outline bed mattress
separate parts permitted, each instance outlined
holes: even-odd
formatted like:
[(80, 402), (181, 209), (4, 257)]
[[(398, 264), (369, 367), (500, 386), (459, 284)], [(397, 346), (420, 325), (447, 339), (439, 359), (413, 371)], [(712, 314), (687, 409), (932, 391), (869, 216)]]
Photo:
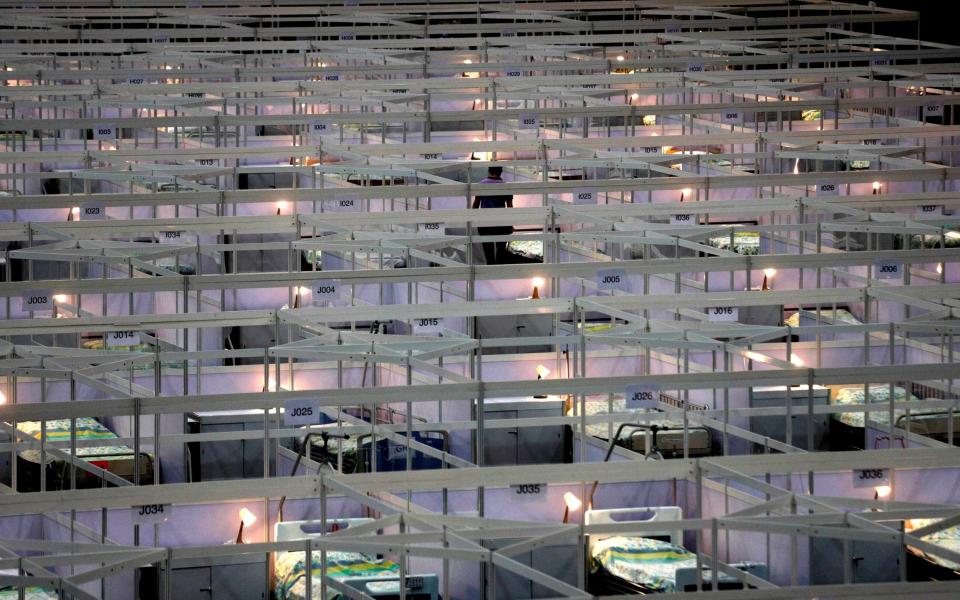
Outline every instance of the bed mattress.
[[(835, 311), (831, 309), (820, 309), (820, 319), (824, 324), (847, 325), (858, 325), (863, 323), (847, 310), (843, 309), (838, 309)], [(792, 327), (801, 327), (801, 313), (805, 318), (809, 318), (814, 323), (816, 323), (817, 317), (817, 311), (812, 311), (803, 310), (794, 312), (784, 320), (785, 325)]]
[[(960, 526), (955, 526), (921, 537), (922, 540), (944, 548), (954, 552), (960, 552)], [(911, 551), (942, 567), (952, 570), (960, 572), (960, 565), (950, 560), (937, 556), (932, 555), (914, 547), (910, 547)], [(925, 527), (938, 521), (938, 519), (913, 519), (908, 522), (907, 531), (913, 530)]]
[(685, 549), (660, 540), (640, 537), (612, 536), (594, 543), (591, 548), (591, 573), (599, 573), (601, 569), (609, 574), (656, 592), (673, 592), (676, 587), (676, 569), (681, 568), (696, 568), (696, 556)]
[[(374, 558), (361, 553), (351, 552), (327, 551), (326, 558), (327, 574), (336, 579), (399, 577), (399, 565), (389, 560)], [(285, 552), (276, 554), (275, 563), (275, 596), (277, 600), (304, 600), (306, 596), (306, 574), (304, 560), (305, 552)], [(312, 597), (321, 600), (321, 552), (311, 552)], [(328, 589), (328, 597), (335, 597), (336, 593)]]
[[(863, 386), (835, 389), (831, 397), (830, 403), (834, 405), (845, 405), (864, 404), (865, 395)], [(865, 421), (865, 413), (843, 413), (831, 415), (831, 418), (852, 427), (863, 428)], [(869, 386), (869, 403), (883, 404), (889, 402), (890, 390), (888, 385)], [(889, 425), (889, 411), (879, 406), (877, 412), (870, 412), (871, 420), (883, 425)], [(905, 389), (895, 386), (894, 391), (894, 402), (919, 401), (917, 397), (907, 393)], [(905, 414), (904, 410), (897, 408), (894, 412), (895, 418)], [(925, 414), (925, 411), (918, 411), (916, 414)], [(915, 413), (911, 410), (911, 416)]]
[[(663, 454), (675, 452), (678, 447), (682, 453), (683, 443), (682, 422), (661, 419), (650, 422), (659, 426), (680, 429), (680, 431), (659, 431), (657, 437), (657, 445)], [(618, 441), (635, 452), (646, 453), (646, 435), (644, 431), (625, 427)], [(689, 442), (692, 454), (710, 453), (710, 434), (705, 428), (689, 427)], [(586, 400), (586, 416), (609, 414), (608, 400)], [(609, 428), (607, 423), (593, 423), (587, 425), (587, 434), (605, 440), (609, 440)], [(653, 411), (646, 409), (627, 409), (624, 398), (614, 398), (612, 406), (613, 413), (631, 412), (639, 414), (646, 414)], [(614, 433), (620, 424), (631, 420), (615, 419), (613, 423)], [(572, 410), (568, 410), (568, 417), (573, 414)]]
[[(133, 481), (136, 469), (133, 449), (127, 446), (111, 443), (118, 436), (93, 417), (77, 417), (76, 422), (76, 440), (94, 440), (103, 441), (103, 445), (77, 447), (77, 456), (93, 465), (107, 470), (122, 478)], [(46, 436), (48, 442), (70, 443), (71, 422), (69, 419), (46, 420)], [(153, 457), (149, 453), (140, 452), (140, 472), (141, 483), (151, 482), (153, 475)], [(38, 440), (41, 438), (40, 422), (29, 421), (17, 423), (18, 429)], [(41, 458), (40, 449), (26, 449), (18, 454), (19, 458), (29, 464), (39, 465)], [(99, 485), (100, 479), (90, 474), (78, 472), (77, 487), (88, 487), (92, 485)], [(46, 460), (48, 466), (61, 461), (48, 452)], [(69, 452), (69, 448), (58, 446), (59, 450)], [(34, 485), (25, 480), (23, 485)]]

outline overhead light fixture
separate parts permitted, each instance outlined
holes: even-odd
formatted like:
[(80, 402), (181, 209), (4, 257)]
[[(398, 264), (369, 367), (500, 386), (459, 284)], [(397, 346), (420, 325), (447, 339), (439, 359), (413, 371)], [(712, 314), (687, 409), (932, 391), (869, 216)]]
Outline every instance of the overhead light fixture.
[(872, 195), (877, 195), (880, 193), (881, 187), (881, 183), (878, 181), (874, 181), (872, 184)]
[(472, 60), (468, 58), (463, 61), (463, 64), (469, 65), (474, 63), (473, 62)]
[(618, 62), (622, 62), (625, 60), (625, 56), (621, 55), (619, 55), (615, 57)]
[(582, 507), (582, 502), (576, 495), (571, 492), (566, 492), (563, 497), (565, 505), (564, 513), (562, 522), (565, 524), (568, 523), (570, 512), (574, 512), (578, 510)]
[(238, 514), (240, 521), (240, 525), (236, 540), (236, 544), (244, 544), (243, 535), (243, 531), (245, 527), (250, 528), (257, 520), (257, 516), (245, 507), (240, 510)]

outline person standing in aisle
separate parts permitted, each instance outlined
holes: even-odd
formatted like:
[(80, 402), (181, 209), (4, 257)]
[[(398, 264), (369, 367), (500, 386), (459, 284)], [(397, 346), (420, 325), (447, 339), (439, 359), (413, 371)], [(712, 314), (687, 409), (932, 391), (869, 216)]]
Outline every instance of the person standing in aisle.
[[(499, 264), (507, 258), (507, 241), (499, 241), (495, 242), (483, 242), (482, 246), (487, 265)], [(513, 196), (509, 194), (497, 195), (476, 196), (473, 203), (472, 208), (498, 208), (513, 207)], [(513, 226), (506, 226), (479, 227), (478, 231), (481, 236), (509, 235), (513, 233)], [(489, 166), (488, 171), (488, 176), (481, 181), (482, 184), (504, 184), (502, 177), (503, 168), (499, 166)]]

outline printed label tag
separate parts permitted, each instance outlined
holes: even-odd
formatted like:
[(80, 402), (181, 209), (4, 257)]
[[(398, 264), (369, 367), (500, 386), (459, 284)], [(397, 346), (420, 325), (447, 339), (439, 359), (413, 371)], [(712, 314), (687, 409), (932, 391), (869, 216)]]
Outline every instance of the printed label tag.
[(709, 322), (734, 322), (738, 321), (739, 315), (739, 309), (736, 307), (711, 307), (706, 310)]
[(440, 333), (442, 329), (442, 318), (431, 317), (433, 318), (418, 318), (412, 319), (413, 335), (435, 335)]
[(168, 520), (172, 517), (172, 505), (168, 504), (145, 504), (131, 507), (132, 522), (136, 525), (147, 525), (158, 524)]
[(106, 347), (121, 347), (136, 346), (140, 344), (140, 336), (139, 332), (131, 331), (116, 331), (105, 333), (105, 343)]
[(833, 181), (818, 181), (816, 185), (816, 195), (819, 197), (838, 196), (839, 192), (839, 184)]
[(852, 478), (853, 488), (870, 488), (885, 485), (889, 485), (890, 481), (890, 476), (889, 469), (858, 469), (853, 471)]
[(599, 289), (604, 290), (618, 290), (627, 291), (628, 283), (624, 269), (604, 269), (597, 272), (597, 284)]
[(333, 279), (325, 279), (313, 282), (311, 289), (312, 295), (314, 302), (321, 299), (332, 299), (337, 297), (339, 280)]
[(888, 260), (879, 261), (875, 264), (874, 273), (874, 277), (877, 279), (896, 279), (902, 277), (903, 265), (902, 261)]
[(542, 500), (546, 499), (548, 485), (545, 483), (535, 483), (533, 484), (519, 484), (510, 486), (511, 494), (511, 500), (517, 501), (536, 500)]
[(329, 121), (323, 120), (316, 120), (310, 122), (308, 125), (308, 135), (313, 136), (319, 136), (325, 134), (331, 133), (332, 129), (332, 125)]
[(98, 140), (115, 140), (117, 137), (117, 128), (113, 125), (94, 125), (93, 130), (93, 139)]
[(625, 402), (626, 408), (633, 409), (643, 408), (648, 409), (652, 409), (657, 408), (659, 400), (660, 388), (659, 384), (632, 384), (625, 387)]
[(539, 120), (538, 116), (534, 115), (521, 115), (519, 118), (519, 129), (524, 130), (530, 130), (539, 128)]
[(442, 223), (435, 222), (433, 223), (422, 223), (418, 224), (418, 231), (420, 235), (427, 236), (445, 236), (445, 225)]
[(696, 216), (692, 214), (675, 214), (670, 216), (670, 224), (675, 225), (696, 225), (697, 221)]
[(81, 203), (79, 206), (80, 211), (79, 216), (81, 220), (102, 220), (106, 218), (106, 209), (104, 203), (100, 202), (89, 202), (87, 203)]
[(309, 399), (293, 399), (287, 400), (284, 404), (284, 416), (283, 421), (285, 427), (319, 424), (319, 405), (317, 400)]
[(743, 118), (743, 113), (740, 111), (732, 111), (728, 110), (721, 113), (721, 121), (726, 124), (738, 124), (742, 122)]
[(573, 203), (576, 205), (590, 205), (597, 204), (597, 190), (593, 188), (576, 188), (573, 193)]
[(47, 291), (33, 291), (25, 293), (22, 297), (22, 307), (24, 311), (47, 311), (52, 310), (53, 303), (52, 294)]

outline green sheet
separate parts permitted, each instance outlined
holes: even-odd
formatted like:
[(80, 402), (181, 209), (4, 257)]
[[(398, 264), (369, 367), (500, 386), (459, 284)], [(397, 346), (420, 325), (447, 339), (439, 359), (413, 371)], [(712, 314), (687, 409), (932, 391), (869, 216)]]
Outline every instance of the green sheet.
[[(831, 309), (821, 309), (820, 314), (821, 321), (826, 324), (847, 325), (858, 325), (863, 323), (845, 309), (839, 309), (835, 311)], [(800, 313), (802, 312), (816, 323), (817, 312), (805, 310), (792, 313), (785, 321), (785, 325), (792, 327), (800, 327)]]
[[(399, 566), (390, 560), (373, 558), (361, 553), (352, 552), (328, 551), (326, 558), (327, 574), (336, 579), (367, 577), (399, 576)], [(305, 552), (285, 552), (276, 554), (275, 563), (276, 584), (274, 592), (277, 600), (302, 600), (306, 598), (306, 584), (304, 558)], [(312, 587), (313, 598), (321, 600), (321, 553), (314, 550), (311, 554)], [(328, 590), (330, 598), (336, 595), (332, 590)]]
[[(858, 386), (837, 390), (831, 399), (831, 404), (838, 405), (864, 404), (864, 386)], [(888, 385), (874, 385), (869, 387), (869, 403), (883, 404), (889, 402), (890, 392)], [(864, 413), (842, 413), (832, 415), (833, 418), (852, 427), (864, 428)], [(884, 425), (889, 424), (889, 410), (878, 406), (878, 411), (869, 413), (871, 420)], [(908, 393), (903, 388), (894, 387), (894, 402), (917, 401), (920, 399)], [(894, 410), (895, 418), (906, 413), (903, 409)], [(925, 414), (921, 411), (915, 414)]]
[[(24, 596), (24, 600), (56, 600), (59, 598), (58, 594), (52, 591), (48, 591), (37, 587), (27, 587)], [(0, 600), (15, 600), (19, 599), (19, 591), (15, 588), (0, 588)]]
[[(132, 458), (134, 453), (132, 448), (120, 445), (112, 445), (108, 443), (102, 446), (77, 447), (77, 456), (82, 458), (107, 460), (119, 458)], [(77, 440), (102, 440), (107, 441), (117, 439), (116, 435), (93, 417), (77, 417), (76, 422)], [(46, 420), (47, 442), (70, 442), (71, 421), (67, 419)], [(39, 440), (41, 437), (39, 421), (35, 422), (30, 421), (17, 423), (18, 430), (28, 434)], [(40, 451), (35, 448), (21, 452), (22, 457), (39, 462)], [(69, 448), (60, 447), (58, 449), (69, 452)], [(53, 459), (48, 456), (48, 461)]]
[[(955, 526), (921, 537), (922, 540), (955, 552), (960, 552), (960, 526)], [(917, 553), (923, 556), (936, 564), (956, 571), (960, 571), (960, 565), (947, 559), (932, 555), (916, 548), (910, 547)], [(908, 524), (908, 531), (925, 527), (939, 521), (939, 519), (911, 519)]]
[(676, 584), (675, 573), (678, 568), (696, 568), (696, 555), (684, 549), (666, 542), (649, 538), (637, 537), (614, 536), (594, 543), (591, 549), (591, 572), (596, 573), (601, 567), (611, 574), (627, 581), (644, 586), (656, 592), (671, 592), (675, 590)]

